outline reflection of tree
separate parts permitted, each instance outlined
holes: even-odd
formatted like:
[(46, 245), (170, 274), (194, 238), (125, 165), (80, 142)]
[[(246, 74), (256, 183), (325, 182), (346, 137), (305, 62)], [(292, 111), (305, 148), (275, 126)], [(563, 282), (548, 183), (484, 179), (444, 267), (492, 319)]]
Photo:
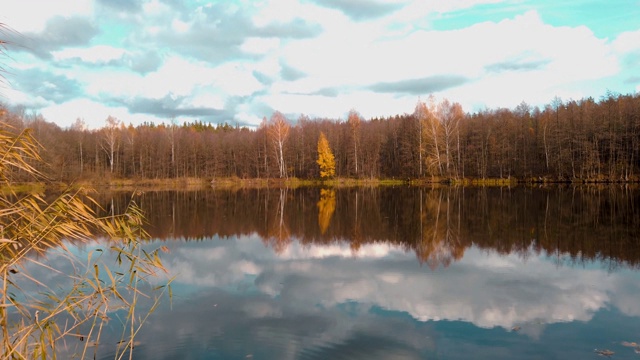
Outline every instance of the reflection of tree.
[(459, 213), (456, 217), (458, 221), (454, 221), (454, 217), (451, 207), (451, 189), (436, 189), (427, 193), (423, 201), (423, 192), (421, 188), (420, 193), (420, 215), (421, 235), (415, 250), (418, 258), (421, 263), (426, 262), (430, 268), (435, 269), (441, 265), (447, 267), (454, 261), (460, 260), (464, 253), (466, 246), (461, 242), (459, 230), (454, 227), (454, 222), (460, 225)]
[(287, 197), (287, 189), (282, 187), (279, 191), (279, 199), (274, 221), (272, 221), (268, 229), (267, 242), (271, 244), (276, 252), (277, 253), (281, 253), (286, 249), (290, 242), (290, 237), (291, 237), (289, 229), (285, 221), (284, 214), (284, 210)]
[[(554, 256), (558, 264), (582, 264), (596, 260), (605, 262), (611, 270), (627, 266), (640, 267), (640, 242), (637, 237), (640, 224), (640, 191), (637, 187), (617, 186), (580, 186), (545, 188), (460, 188), (438, 187), (431, 189), (411, 187), (396, 188), (382, 187), (337, 189), (320, 196), (317, 188), (276, 189), (245, 189), (209, 191), (159, 192), (148, 191), (140, 195), (140, 204), (149, 220), (147, 229), (153, 238), (167, 239), (178, 238), (205, 240), (213, 236), (224, 238), (256, 234), (263, 238), (266, 244), (282, 252), (293, 236), (302, 244), (319, 246), (333, 243), (352, 247), (354, 253), (365, 246), (384, 244), (415, 252), (418, 259), (433, 267), (449, 264), (461, 258), (467, 247), (473, 247), (502, 254), (516, 253), (523, 258), (542, 253)], [(103, 208), (119, 210), (125, 207), (131, 194), (105, 192), (98, 195)], [(325, 210), (324, 219), (319, 202)]]
[(359, 204), (358, 199), (358, 190), (356, 190), (355, 195), (355, 209), (354, 213), (355, 215), (355, 219), (353, 223), (353, 230), (351, 236), (351, 240), (350, 247), (353, 253), (356, 254), (360, 248), (362, 243), (362, 235), (360, 227), (360, 220), (358, 216), (358, 208)]
[(321, 234), (325, 234), (330, 224), (332, 216), (335, 210), (336, 204), (336, 197), (335, 190), (331, 189), (320, 189), (320, 199), (317, 204), (318, 210), (318, 223), (320, 228)]

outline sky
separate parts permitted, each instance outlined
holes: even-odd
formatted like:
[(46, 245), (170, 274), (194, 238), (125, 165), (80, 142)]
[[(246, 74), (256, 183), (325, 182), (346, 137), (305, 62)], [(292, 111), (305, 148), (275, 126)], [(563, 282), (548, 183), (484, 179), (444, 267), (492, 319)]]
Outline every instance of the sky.
[(533, 106), (544, 106), (557, 97), (563, 100), (601, 97), (609, 92), (632, 95), (640, 90), (640, 0), (448, 0), (242, 0), (238, 1), (166, 0), (4, 0), (0, 21), (8, 26), (0, 35), (11, 42), (3, 59), (6, 82), (0, 90), (0, 101), (11, 106), (23, 106), (28, 112), (41, 114), (49, 121), (68, 128), (79, 117), (91, 128), (101, 128), (110, 115), (126, 124), (199, 121), (254, 127), (278, 110), (294, 122), (298, 117), (344, 119), (352, 108), (366, 118), (412, 113), (417, 103), (431, 95), (460, 103), (467, 112), (504, 107), (514, 108), (523, 101)]

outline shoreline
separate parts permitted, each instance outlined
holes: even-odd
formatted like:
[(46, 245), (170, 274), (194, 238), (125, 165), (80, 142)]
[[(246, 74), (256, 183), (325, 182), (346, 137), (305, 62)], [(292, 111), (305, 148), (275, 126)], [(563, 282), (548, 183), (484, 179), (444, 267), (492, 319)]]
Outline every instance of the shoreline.
[(213, 179), (199, 178), (151, 179), (102, 179), (98, 181), (84, 180), (70, 183), (60, 182), (20, 182), (8, 187), (1, 187), (0, 191), (27, 192), (41, 192), (47, 190), (60, 190), (85, 188), (119, 190), (193, 190), (216, 189), (267, 188), (276, 188), (285, 187), (289, 188), (308, 187), (332, 187), (336, 188), (349, 187), (408, 186), (440, 186), (499, 187), (532, 186), (591, 185), (595, 186), (616, 185), (640, 185), (640, 177), (627, 180), (591, 179), (583, 179), (563, 180), (544, 178), (529, 179), (499, 178), (474, 179), (470, 178), (453, 179), (443, 178), (404, 179), (350, 178), (338, 178), (326, 180), (289, 178), (283, 179), (275, 178), (247, 179), (233, 178), (217, 178)]

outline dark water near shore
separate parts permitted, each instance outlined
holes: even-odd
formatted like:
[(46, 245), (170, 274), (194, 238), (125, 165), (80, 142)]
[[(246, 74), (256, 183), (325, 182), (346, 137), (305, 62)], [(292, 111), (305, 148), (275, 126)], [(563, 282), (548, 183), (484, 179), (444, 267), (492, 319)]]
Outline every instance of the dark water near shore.
[[(616, 359), (638, 359), (635, 349), (621, 342), (640, 342), (640, 189), (623, 187), (488, 188), (445, 188), (252, 189), (233, 191), (147, 192), (134, 197), (147, 215), (152, 248), (165, 245), (171, 251), (162, 257), (175, 279), (172, 305), (164, 301), (137, 337), (140, 344), (134, 350), (134, 359), (551, 359), (599, 358), (594, 349), (611, 349)], [(101, 194), (100, 202), (117, 210), (123, 209), (132, 194)], [(107, 332), (105, 343), (118, 341)], [(114, 356), (105, 348), (102, 359)]]

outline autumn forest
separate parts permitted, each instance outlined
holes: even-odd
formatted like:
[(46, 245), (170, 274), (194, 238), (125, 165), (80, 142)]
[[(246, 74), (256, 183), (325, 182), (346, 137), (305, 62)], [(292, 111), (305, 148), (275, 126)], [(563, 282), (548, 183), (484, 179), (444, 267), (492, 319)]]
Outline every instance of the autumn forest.
[[(0, 108), (0, 122), (15, 132), (28, 128), (45, 149), (43, 156), (48, 168), (38, 169), (54, 181), (111, 179), (224, 178), (286, 178), (319, 179), (322, 170), (318, 160), (320, 143), (324, 152), (329, 150), (333, 164), (323, 171), (322, 177), (444, 180), (467, 179), (515, 179), (521, 181), (638, 181), (640, 170), (640, 95), (609, 94), (598, 100), (588, 99), (564, 101), (558, 98), (541, 108), (522, 103), (514, 109), (490, 109), (467, 114), (458, 103), (432, 98), (418, 102), (413, 112), (386, 118), (365, 119), (354, 109), (346, 119), (311, 119), (303, 115), (290, 120), (276, 111), (255, 130), (227, 124), (217, 125), (201, 122), (179, 124), (175, 119), (164, 124), (127, 125), (127, 119), (107, 118), (101, 130), (87, 130), (83, 119), (77, 119), (71, 128), (63, 129), (39, 115), (30, 115), (23, 109)], [(10, 175), (14, 181), (22, 181), (20, 172)]]

